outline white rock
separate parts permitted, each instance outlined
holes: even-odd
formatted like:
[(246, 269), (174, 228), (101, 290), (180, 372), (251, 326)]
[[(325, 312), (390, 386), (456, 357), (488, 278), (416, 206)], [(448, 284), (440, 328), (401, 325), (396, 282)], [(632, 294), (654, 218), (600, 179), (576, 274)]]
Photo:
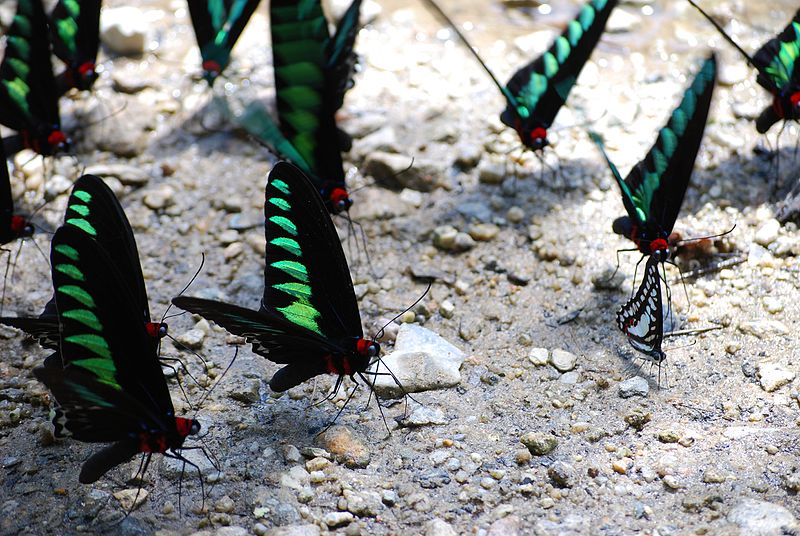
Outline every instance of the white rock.
[(768, 392), (772, 392), (793, 381), (796, 375), (793, 371), (787, 369), (777, 363), (768, 363), (759, 363), (757, 369), (757, 375), (762, 388)]
[(637, 15), (628, 12), (621, 9), (615, 9), (611, 14), (606, 25), (606, 31), (609, 33), (623, 33), (631, 31), (636, 28), (641, 26), (641, 17)]
[(438, 518), (434, 518), (425, 525), (425, 536), (457, 536), (457, 533), (450, 524), (443, 520)]
[(195, 350), (201, 348), (206, 334), (205, 332), (199, 329), (191, 329), (177, 337), (177, 341), (184, 346), (190, 349)]
[(149, 493), (147, 490), (140, 488), (132, 488), (118, 491), (113, 495), (119, 502), (121, 507), (127, 512), (129, 512), (137, 508), (143, 504), (147, 498)]
[(440, 425), (448, 422), (443, 411), (438, 408), (433, 408), (412, 402), (412, 408), (410, 412), (401, 422), (403, 426), (410, 427), (415, 427), (427, 425)]
[(776, 219), (773, 218), (766, 221), (756, 232), (754, 236), (754, 240), (756, 243), (765, 247), (768, 246), (775, 241), (778, 237), (781, 225)]
[(646, 379), (639, 376), (636, 376), (624, 381), (619, 384), (619, 396), (623, 398), (629, 398), (633, 396), (639, 396), (646, 397), (649, 392), (649, 384)]
[(122, 55), (138, 55), (144, 53), (148, 30), (148, 22), (142, 11), (138, 8), (126, 6), (115, 8), (105, 8), (101, 10), (100, 30), (102, 43), (114, 53)]
[(764, 501), (746, 499), (732, 508), (726, 517), (728, 521), (739, 526), (744, 534), (751, 536), (779, 536), (785, 534), (791, 534), (800, 529), (797, 520), (789, 510), (782, 506)]
[(330, 512), (332, 513), (325, 514), (323, 518), (323, 522), (329, 527), (333, 528), (334, 527), (342, 526), (348, 524), (352, 522), (354, 518), (353, 514), (349, 512)]
[(317, 525), (311, 524), (304, 524), (302, 525), (291, 525), (271, 528), (270, 530), (266, 532), (265, 536), (320, 536), (320, 529)]
[(53, 199), (66, 192), (72, 187), (73, 183), (71, 180), (61, 175), (56, 174), (46, 181), (45, 194), (46, 199)]
[(401, 389), (390, 376), (377, 376), (374, 387), (379, 395), (384, 396), (401, 395), (405, 392), (414, 392), (451, 387), (456, 385), (461, 381), (460, 368), (466, 356), (462, 351), (434, 332), (414, 324), (403, 324), (400, 328), (395, 345), (395, 351), (381, 359), (377, 372), (385, 372), (388, 367), (402, 385)]
[(577, 361), (577, 356), (564, 350), (556, 349), (550, 353), (549, 361), (551, 365), (560, 372), (568, 372), (575, 368)]
[(532, 348), (529, 353), (528, 358), (531, 363), (537, 366), (543, 366), (548, 364), (550, 352), (547, 348)]
[(789, 335), (789, 329), (784, 323), (774, 320), (762, 320), (758, 321), (744, 322), (739, 325), (739, 329), (744, 333), (752, 335), (762, 339), (771, 335)]

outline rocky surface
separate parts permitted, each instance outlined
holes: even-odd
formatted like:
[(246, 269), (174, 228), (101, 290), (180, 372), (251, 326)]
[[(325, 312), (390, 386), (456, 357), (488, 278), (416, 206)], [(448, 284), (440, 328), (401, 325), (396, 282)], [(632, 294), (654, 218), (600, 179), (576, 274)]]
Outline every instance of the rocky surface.
[[(780, 140), (780, 177), (766, 145), (774, 147), (777, 127), (764, 139), (750, 122), (769, 101), (747, 67), (684, 2), (638, 1), (623, 5), (557, 119), (543, 166), (498, 119), (504, 101), (466, 52), (418, 6), (391, 0), (359, 36), (362, 68), (338, 118), (355, 139), (345, 159), (355, 202), (351, 214), (365, 232), (372, 269), (344, 220), (340, 220), (366, 333), (373, 333), (433, 285), (425, 299), (387, 328), (381, 341), (386, 357), (400, 352), (449, 357), (448, 379), (408, 399), (376, 397), (348, 380), (333, 394), (334, 377), (321, 377), (283, 393), (272, 393), (266, 383), (278, 367), (240, 345), (237, 360), (224, 372), (241, 340), (187, 314), (168, 320), (178, 343), (164, 342), (162, 356), (181, 359), (191, 373), (168, 371), (177, 414), (198, 416), (204, 432), (185, 454), (193, 466), (155, 455), (144, 478), (132, 479), (140, 460), (124, 464), (90, 487), (77, 483), (81, 463), (98, 447), (53, 439), (48, 420), (48, 394), (30, 372), (47, 354), (9, 328), (0, 329), (0, 534), (82, 533), (306, 536), (324, 534), (783, 534), (798, 530), (798, 319), (800, 315), (800, 236), (794, 223), (777, 224), (780, 202), (797, 184), (798, 168), (792, 161), (798, 127), (789, 123)], [(84, 169), (103, 175), (122, 201), (136, 233), (154, 318), (206, 263), (187, 293), (257, 307), (263, 290), (263, 186), (274, 157), (224, 121), (220, 100), (274, 102), (267, 20), (262, 6), (234, 50), (232, 64), (213, 92), (199, 78), (199, 57), (183, 0), (145, 0), (114, 24), (135, 26), (136, 51), (113, 44), (107, 27), (101, 77), (92, 96), (76, 94), (62, 100), (62, 113), (76, 143), (76, 155), (43, 161), (24, 152), (14, 158), (12, 186), (20, 206), (32, 210), (48, 199), (34, 220), (46, 231), (61, 223), (69, 182)], [(668, 268), (675, 326), (718, 329), (665, 339), (666, 365), (660, 370), (641, 364), (615, 326), (614, 313), (631, 292), (637, 254), (614, 254), (630, 245), (610, 232), (611, 220), (624, 212), (615, 184), (583, 128), (600, 131), (623, 174), (646, 153), (709, 42), (719, 47), (722, 72), (706, 137), (676, 229), (686, 238), (734, 231), (712, 241), (712, 258), (683, 255), (678, 262), (686, 274), (720, 261), (746, 261), (680, 281), (677, 270)], [(461, 22), (501, 81), (545, 46), (576, 8), (574, 2), (553, 3), (551, 12), (527, 2), (441, 2)], [(27, 243), (8, 282), (3, 315), (35, 315), (51, 296), (49, 268), (40, 250)], [(709, 2), (703, 3), (724, 22), (734, 13), (748, 24), (729, 25), (746, 50), (753, 50), (784, 27), (797, 6), (783, 0), (768, 4)], [(403, 334), (423, 327), (441, 346), (403, 347)], [(408, 376), (426, 379), (421, 361), (415, 362)], [(39, 233), (35, 241), (46, 253), (49, 236)], [(11, 13), (2, 3), (0, 17), (7, 25)], [(205, 356), (207, 368), (184, 345)]]

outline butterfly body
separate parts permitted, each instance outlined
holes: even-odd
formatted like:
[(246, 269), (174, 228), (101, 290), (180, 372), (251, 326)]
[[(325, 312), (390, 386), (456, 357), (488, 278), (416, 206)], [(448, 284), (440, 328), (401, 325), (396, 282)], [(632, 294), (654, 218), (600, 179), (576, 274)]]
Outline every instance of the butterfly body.
[(101, 0), (59, 0), (50, 15), (50, 30), (54, 53), (67, 67), (57, 78), (56, 82), (62, 94), (72, 87), (81, 90), (90, 90), (97, 78), (96, 59), (99, 46), (99, 28)]
[(648, 258), (642, 283), (633, 297), (618, 310), (616, 317), (618, 327), (627, 337), (632, 347), (647, 357), (645, 358), (659, 365), (666, 359), (666, 355), (661, 349), (663, 338), (663, 332), (662, 301), (660, 279), (658, 268), (661, 260), (654, 255)]
[(601, 138), (595, 133), (590, 133), (591, 138), (601, 150), (621, 191), (626, 215), (615, 219), (611, 227), (614, 232), (631, 240), (643, 255), (656, 255), (661, 261), (669, 258), (672, 231), (681, 207), (699, 149), (708, 115), (716, 77), (716, 57), (712, 54), (703, 62), (690, 87), (686, 90), (678, 107), (673, 111), (667, 124), (660, 130), (656, 141), (644, 159), (637, 163), (624, 179), (606, 153)]
[(193, 26), (201, 52), (202, 60), (203, 77), (210, 86), (229, 64), (231, 51), (253, 13), (261, 0), (189, 0), (188, 5)]
[[(318, 375), (354, 376), (363, 373), (378, 357), (380, 350), (378, 343), (364, 337), (352, 282), (346, 260), (335, 228), (318, 190), (298, 168), (285, 162), (279, 162), (270, 173), (265, 192), (265, 217), (266, 259), (264, 275), (265, 289), (260, 309), (256, 311), (223, 302), (182, 296), (173, 299), (173, 304), (223, 326), (229, 332), (242, 337), (251, 344), (254, 352), (276, 363), (284, 365), (271, 379), (270, 386), (273, 391), (284, 391)], [(324, 264), (315, 259), (327, 259)]]
[(516, 72), (508, 82), (503, 92), (507, 99), (507, 107), (501, 115), (501, 121), (515, 130), (518, 134), (521, 142), (528, 148), (535, 151), (540, 150), (549, 145), (547, 133), (561, 107), (565, 102), (581, 71), (601, 36), (611, 12), (618, 2), (614, 0), (591, 0), (584, 5), (576, 18), (569, 22), (565, 30), (555, 41), (548, 51)]

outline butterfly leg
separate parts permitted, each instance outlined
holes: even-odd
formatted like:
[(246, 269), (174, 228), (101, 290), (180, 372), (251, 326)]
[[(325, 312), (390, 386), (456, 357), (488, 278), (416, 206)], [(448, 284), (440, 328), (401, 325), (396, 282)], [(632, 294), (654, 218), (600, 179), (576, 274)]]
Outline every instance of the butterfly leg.
[[(380, 400), (377, 395), (373, 387), (364, 376), (361, 372), (356, 373), (367, 385), (369, 387), (370, 393), (367, 404), (368, 404), (371, 399), (373, 394), (375, 395), (377, 406), (381, 415), (383, 422), (389, 436), (391, 436), (391, 432), (388, 426), (384, 410), (380, 403)], [(355, 381), (355, 375), (350, 377)]]
[(638, 269), (641, 263), (646, 257), (642, 255), (639, 260), (636, 264), (634, 272), (632, 288), (630, 296), (633, 297), (634, 294), (636, 289), (636, 280), (638, 272)]
[(144, 484), (144, 476), (149, 466), (152, 457), (152, 453), (146, 453), (143, 457), (138, 469), (134, 475), (134, 479), (140, 480), (137, 488), (137, 492), (131, 505), (131, 509), (125, 512), (125, 516), (123, 520), (127, 518), (137, 506), (137, 502)]

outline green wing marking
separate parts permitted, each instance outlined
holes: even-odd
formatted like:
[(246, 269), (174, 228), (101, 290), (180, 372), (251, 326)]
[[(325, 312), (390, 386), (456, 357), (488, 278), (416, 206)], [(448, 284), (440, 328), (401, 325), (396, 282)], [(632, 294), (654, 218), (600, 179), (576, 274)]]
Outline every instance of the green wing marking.
[[(589, 131), (589, 136), (599, 149), (604, 157), (614, 177), (622, 192), (624, 204), (628, 210), (630, 216), (634, 217), (642, 224), (646, 219), (635, 206), (633, 199), (633, 194), (621, 175), (618, 169), (605, 151), (604, 143), (601, 137), (593, 131)], [(630, 208), (634, 211), (632, 215)]]
[(63, 337), (62, 344), (70, 344), (72, 349), (77, 349), (82, 356), (70, 359), (69, 364), (86, 370), (96, 377), (99, 381), (116, 389), (122, 390), (116, 378), (117, 370), (107, 341), (104, 336), (104, 327), (98, 317), (95, 302), (90, 293), (85, 288), (86, 279), (80, 267), (82, 261), (80, 252), (69, 245), (58, 241), (55, 237), (51, 257), (60, 323), (70, 322), (69, 335)]
[[(265, 209), (266, 216), (267, 256), (267, 265), (265, 277), (266, 284), (283, 296), (279, 303), (271, 304), (286, 320), (320, 335), (324, 336), (318, 322), (321, 315), (312, 303), (313, 292), (308, 271), (305, 263), (316, 260), (307, 258), (304, 253), (297, 226), (292, 220), (292, 207), (299, 202), (294, 198), (289, 184), (279, 179), (271, 177), (267, 185)], [(316, 258), (317, 262), (325, 260)]]

